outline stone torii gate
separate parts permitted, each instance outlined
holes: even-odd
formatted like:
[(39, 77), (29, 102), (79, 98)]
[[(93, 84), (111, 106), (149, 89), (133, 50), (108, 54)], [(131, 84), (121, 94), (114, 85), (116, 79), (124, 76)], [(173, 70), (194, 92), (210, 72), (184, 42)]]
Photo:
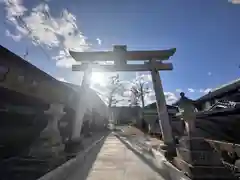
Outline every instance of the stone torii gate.
[[(87, 92), (86, 89), (88, 86), (88, 81), (90, 76), (92, 72), (92, 68), (100, 69), (104, 69), (105, 72), (126, 71), (151, 71), (153, 83), (154, 90), (156, 95), (157, 109), (160, 127), (162, 132), (162, 137), (167, 149), (172, 150), (174, 146), (174, 143), (172, 135), (172, 129), (170, 123), (164, 94), (160, 76), (159, 75), (159, 71), (164, 70), (172, 70), (173, 68), (172, 63), (164, 63), (161, 61), (167, 60), (175, 53), (176, 49), (163, 50), (145, 51), (127, 51), (127, 46), (115, 45), (113, 51), (91, 52), (76, 52), (70, 51), (71, 56), (77, 61), (81, 61), (83, 63), (80, 65), (73, 65), (72, 68), (73, 71), (84, 71), (84, 76), (82, 85), (83, 91)], [(77, 139), (80, 135), (83, 118), (85, 112), (87, 107), (84, 106), (86, 99), (87, 95), (82, 95), (79, 104), (81, 104), (79, 111), (77, 114), (75, 123), (73, 127), (73, 135), (72, 139)], [(114, 64), (110, 65), (100, 65), (96, 63), (100, 61), (114, 61)], [(128, 59), (130, 61), (144, 61), (144, 64), (127, 64)]]

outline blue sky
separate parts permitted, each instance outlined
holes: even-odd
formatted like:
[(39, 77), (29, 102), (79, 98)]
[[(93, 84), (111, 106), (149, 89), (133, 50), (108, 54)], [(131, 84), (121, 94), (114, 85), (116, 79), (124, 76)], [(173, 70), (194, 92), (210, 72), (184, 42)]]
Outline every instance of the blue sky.
[[(162, 72), (161, 74), (165, 91), (178, 94), (175, 90), (180, 89), (185, 91), (189, 97), (196, 98), (203, 95), (203, 91), (209, 88), (214, 88), (240, 77), (240, 19), (240, 5), (229, 3), (228, 0), (180, 0), (123, 0), (119, 1), (115, 0), (83, 0), (79, 1), (71, 0), (52, 0), (47, 2), (52, 19), (61, 19), (60, 14), (65, 9), (75, 17), (74, 23), (77, 25), (77, 31), (83, 34), (86, 38), (82, 44), (91, 44), (90, 50), (103, 50), (112, 49), (112, 44), (126, 44), (128, 49), (143, 50), (173, 48), (177, 48), (177, 53), (170, 59), (174, 66), (174, 70), (169, 72)], [(77, 83), (79, 75), (73, 74), (69, 68), (63, 67), (68, 59), (56, 65), (56, 60), (51, 58), (58, 55), (59, 51), (76, 44), (65, 43), (64, 47), (60, 44), (66, 39), (66, 35), (58, 33), (60, 43), (49, 49), (46, 46), (44, 37), (40, 37), (40, 41), (41, 47), (33, 45), (31, 35), (23, 33), (16, 29), (18, 25), (12, 23), (7, 16), (10, 7), (6, 8), (6, 3), (1, 3), (0, 6), (5, 11), (0, 10), (0, 33), (6, 35), (1, 37), (1, 44), (21, 56), (24, 54), (27, 47), (29, 52), (27, 58), (30, 62), (57, 78), (63, 78), (68, 81)], [(17, 4), (15, 9), (25, 8), (22, 17), (25, 18), (31, 16), (32, 10), (43, 2), (39, 0), (26, 1), (13, 0)], [(122, 78), (130, 80), (136, 75), (132, 73), (130, 74), (122, 74)], [(49, 36), (48, 41), (53, 37)], [(34, 23), (29, 20), (28, 23)], [(100, 44), (97, 39), (101, 40)]]

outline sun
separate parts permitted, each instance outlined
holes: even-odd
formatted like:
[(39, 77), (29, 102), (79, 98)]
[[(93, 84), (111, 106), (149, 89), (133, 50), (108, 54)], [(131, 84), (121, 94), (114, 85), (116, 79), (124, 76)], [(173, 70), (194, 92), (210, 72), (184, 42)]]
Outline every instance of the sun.
[(104, 85), (105, 83), (105, 78), (103, 73), (99, 72), (93, 72), (91, 78), (91, 83), (93, 84), (97, 84)]

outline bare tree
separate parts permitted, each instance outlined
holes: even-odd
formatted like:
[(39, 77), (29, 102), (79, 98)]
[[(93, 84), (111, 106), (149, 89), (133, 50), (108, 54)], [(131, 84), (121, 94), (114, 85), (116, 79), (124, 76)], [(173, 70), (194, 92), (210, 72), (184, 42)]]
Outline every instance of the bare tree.
[(140, 95), (139, 97), (140, 94), (135, 86), (132, 86), (131, 89), (131, 94), (129, 102), (130, 100), (130, 104), (128, 105), (133, 106), (139, 106), (140, 102)]
[(148, 95), (149, 91), (148, 82), (141, 76), (142, 77), (137, 77), (134, 81), (132, 86), (131, 89), (132, 96), (131, 97), (131, 105), (134, 106), (139, 106), (137, 105), (141, 104), (143, 109), (145, 106), (145, 102), (144, 100), (147, 93)]
[(116, 95), (120, 94), (124, 91), (124, 87), (120, 80), (119, 81), (119, 76), (118, 74), (115, 76), (113, 76), (109, 78), (109, 85), (108, 83), (107, 87), (109, 91), (109, 93), (107, 97), (108, 105), (109, 108), (115, 105), (119, 102), (123, 100), (124, 99), (116, 99)]
[(107, 100), (109, 120), (110, 123), (115, 124), (117, 123), (117, 118), (116, 120), (113, 114), (113, 110), (112, 112), (111, 107), (116, 106), (118, 102), (125, 100), (123, 99), (117, 99), (117, 97), (115, 96), (120, 95), (120, 98), (123, 93), (125, 89), (122, 82), (120, 81), (119, 77), (118, 73), (116, 76), (113, 76), (109, 78), (109, 81), (107, 85), (107, 90), (108, 92), (106, 98), (107, 96)]

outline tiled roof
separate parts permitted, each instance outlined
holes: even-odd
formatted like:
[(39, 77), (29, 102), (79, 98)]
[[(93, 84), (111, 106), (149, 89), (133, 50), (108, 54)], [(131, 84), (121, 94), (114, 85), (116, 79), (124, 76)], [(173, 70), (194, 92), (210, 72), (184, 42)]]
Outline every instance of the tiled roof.
[(15, 64), (21, 69), (23, 69), (30, 72), (39, 76), (43, 79), (49, 81), (53, 82), (53, 84), (57, 84), (61, 86), (61, 84), (64, 89), (70, 89), (69, 87), (64, 84), (61, 83), (56, 79), (50, 75), (43, 71), (38, 68), (29, 62), (25, 60), (19, 56), (12, 52), (6, 48), (0, 45), (0, 53), (2, 58), (7, 58), (8, 61), (10, 61)]
[(220, 96), (230, 91), (237, 90), (235, 89), (240, 89), (240, 78), (237, 79), (221, 86), (213, 90), (207, 94), (203, 96), (196, 100), (196, 101), (201, 102), (199, 101), (204, 101), (209, 100), (215, 97)]
[(2, 57), (9, 57), (8, 61), (10, 61), (17, 65), (18, 67), (32, 70), (33, 71), (37, 74), (40, 74), (41, 76), (50, 80), (52, 80), (56, 81), (57, 80), (45, 72), (41, 70), (29, 62), (25, 60), (19, 56), (12, 52), (6, 48), (0, 45), (0, 53)]

